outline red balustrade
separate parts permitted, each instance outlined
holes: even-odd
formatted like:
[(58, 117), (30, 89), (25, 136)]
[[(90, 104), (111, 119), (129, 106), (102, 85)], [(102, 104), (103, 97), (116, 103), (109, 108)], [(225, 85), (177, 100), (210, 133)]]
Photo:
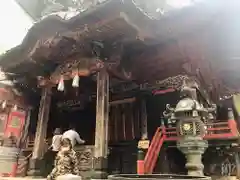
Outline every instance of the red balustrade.
[(165, 129), (161, 127), (159, 127), (155, 133), (154, 137), (153, 138), (147, 153), (144, 160), (144, 165), (145, 173), (152, 173), (154, 168), (157, 161), (157, 160), (160, 150), (165, 138)]
[[(233, 138), (231, 139), (238, 138), (239, 134), (235, 120), (229, 120), (226, 122), (221, 122), (206, 124), (206, 133), (204, 137), (203, 138), (207, 140), (221, 139), (223, 139), (221, 140)], [(166, 136), (165, 141), (174, 141), (178, 140), (177, 132), (175, 127), (168, 128), (164, 127), (165, 128)]]
[[(165, 141), (177, 141), (179, 137), (177, 135), (176, 127), (170, 127), (160, 126), (162, 127), (158, 127), (155, 133), (144, 159), (144, 172), (147, 174), (151, 174), (153, 171), (155, 166), (162, 146)], [(237, 125), (235, 121), (230, 119), (226, 122), (218, 122), (216, 123), (206, 124), (206, 133), (204, 137), (203, 138), (207, 140), (212, 140), (217, 139), (221, 140), (228, 139), (237, 139), (239, 136), (239, 132), (237, 128)]]

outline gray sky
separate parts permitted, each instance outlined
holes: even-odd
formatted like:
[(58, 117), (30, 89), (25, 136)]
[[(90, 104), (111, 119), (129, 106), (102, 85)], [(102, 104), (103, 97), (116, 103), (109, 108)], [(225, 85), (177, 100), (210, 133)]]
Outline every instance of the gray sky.
[[(33, 22), (31, 18), (27, 15), (15, 1), (16, 0), (0, 0), (0, 20), (1, 24), (0, 33), (0, 54), (11, 48), (16, 46), (21, 43), (22, 40), (25, 36), (29, 28), (32, 26)], [(167, 0), (168, 4), (176, 8), (182, 7), (190, 4), (191, 0)]]
[(0, 20), (1, 24), (0, 33), (0, 53), (2, 53), (11, 48), (21, 43), (22, 40), (26, 34), (28, 30), (32, 25), (33, 23), (31, 19), (19, 6), (14, 0), (0, 0)]

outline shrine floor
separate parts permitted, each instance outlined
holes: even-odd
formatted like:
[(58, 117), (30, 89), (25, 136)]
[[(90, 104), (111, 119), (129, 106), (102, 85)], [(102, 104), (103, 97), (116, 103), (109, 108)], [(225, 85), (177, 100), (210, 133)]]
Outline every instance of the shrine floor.
[(32, 179), (37, 180), (46, 180), (43, 178), (39, 179), (37, 178), (25, 177), (17, 178), (11, 177), (5, 178), (1, 177), (3, 178), (0, 177), (0, 180), (34, 180)]
[[(1, 178), (0, 176), (0, 180), (46, 180), (44, 178), (40, 179), (28, 177), (16, 178), (12, 178), (14, 177), (10, 178), (12, 177), (8, 178), (2, 178), (4, 177)], [(227, 176), (223, 177), (212, 177), (212, 180), (236, 180), (238, 179), (234, 176)]]

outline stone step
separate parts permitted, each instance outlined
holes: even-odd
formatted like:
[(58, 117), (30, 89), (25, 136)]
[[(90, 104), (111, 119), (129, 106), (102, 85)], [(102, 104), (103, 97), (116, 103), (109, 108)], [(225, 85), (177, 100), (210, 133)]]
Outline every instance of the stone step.
[(0, 177), (0, 180), (47, 180), (43, 178), (41, 179), (39, 179), (27, 177), (20, 177), (22, 178), (18, 177), (20, 178), (16, 177), (9, 177), (3, 178), (5, 177)]
[(212, 179), (213, 180), (239, 180), (235, 177), (237, 176), (220, 176), (222, 177), (217, 176), (213, 176)]

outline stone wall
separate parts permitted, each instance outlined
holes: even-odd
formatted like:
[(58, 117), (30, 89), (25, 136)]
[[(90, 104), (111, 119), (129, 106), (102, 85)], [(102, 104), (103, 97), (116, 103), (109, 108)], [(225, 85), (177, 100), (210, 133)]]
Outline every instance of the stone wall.
[[(109, 146), (108, 167), (108, 172), (109, 174), (122, 173), (136, 173), (137, 150), (137, 146), (136, 142), (132, 142), (125, 144), (121, 144)], [(80, 169), (83, 177), (87, 179), (90, 178), (91, 174), (93, 171), (93, 166), (94, 146), (92, 145), (87, 145), (85, 146), (80, 146), (75, 148), (76, 152), (77, 151), (80, 163)]]

